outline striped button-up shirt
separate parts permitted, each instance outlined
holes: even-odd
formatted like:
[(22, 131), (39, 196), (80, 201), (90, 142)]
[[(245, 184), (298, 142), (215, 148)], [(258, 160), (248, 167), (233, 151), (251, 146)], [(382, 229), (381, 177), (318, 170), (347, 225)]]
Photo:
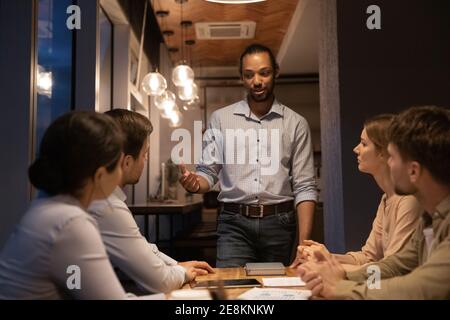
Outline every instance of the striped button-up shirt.
[(215, 111), (211, 116), (208, 128), (203, 137), (203, 147), (202, 158), (197, 166), (197, 174), (205, 178), (212, 188), (219, 180), (220, 188), (219, 201), (230, 203), (255, 204), (274, 204), (294, 200), (296, 205), (301, 202), (309, 200), (317, 201), (317, 194), (314, 171), (313, 154), (310, 131), (307, 121), (297, 113), (275, 100), (269, 112), (260, 119), (252, 113), (246, 100), (242, 101)]

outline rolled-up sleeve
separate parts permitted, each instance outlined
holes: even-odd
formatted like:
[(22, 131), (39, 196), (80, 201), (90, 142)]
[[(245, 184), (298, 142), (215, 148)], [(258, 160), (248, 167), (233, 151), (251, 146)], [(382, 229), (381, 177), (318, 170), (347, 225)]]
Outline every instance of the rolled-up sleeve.
[(211, 116), (211, 118), (208, 127), (204, 134), (203, 139), (202, 157), (201, 157), (200, 162), (196, 167), (196, 174), (206, 179), (211, 189), (219, 180), (219, 174), (222, 168), (223, 160), (223, 136), (220, 130), (220, 122), (216, 111)]
[(295, 132), (292, 156), (292, 184), (295, 201), (295, 206), (304, 201), (313, 201), (317, 202), (317, 192), (314, 168), (313, 150), (312, 149), (311, 135), (308, 123), (304, 118), (301, 118), (296, 128)]
[(418, 260), (420, 235), (422, 230), (416, 228), (416, 232), (403, 250), (376, 263), (369, 265), (378, 267), (380, 272), (381, 279), (379, 287), (370, 289), (367, 284), (367, 268), (363, 268), (357, 271), (347, 273), (347, 280), (340, 281), (336, 288), (335, 298), (342, 299), (450, 299), (450, 239), (448, 235), (435, 249), (430, 257), (424, 264), (420, 265)]
[(416, 268), (419, 263), (418, 257), (419, 253), (420, 233), (419, 229), (417, 229), (413, 236), (408, 242), (402, 250), (393, 255), (386, 257), (378, 262), (369, 264), (355, 271), (351, 271), (346, 274), (348, 280), (357, 281), (362, 281), (367, 279), (367, 266), (376, 265), (380, 270), (381, 278), (384, 279), (400, 276), (407, 274)]
[(336, 298), (367, 299), (450, 299), (450, 239), (447, 239), (439, 244), (432, 255), (425, 264), (416, 268), (409, 273), (403, 276), (399, 276), (381, 280), (378, 288), (370, 289), (364, 281), (358, 282), (345, 280), (340, 282), (336, 288), (337, 293)]

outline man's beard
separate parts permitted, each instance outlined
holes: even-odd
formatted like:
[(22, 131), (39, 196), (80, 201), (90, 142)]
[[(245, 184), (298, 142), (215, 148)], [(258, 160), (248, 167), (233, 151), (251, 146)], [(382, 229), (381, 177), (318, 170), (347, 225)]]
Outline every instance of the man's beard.
[(126, 185), (134, 185), (138, 183), (140, 179), (140, 176), (136, 177), (129, 177), (126, 182)]
[(140, 177), (134, 179), (133, 180), (130, 184), (134, 185), (138, 183), (140, 179)]
[(264, 94), (262, 95), (257, 95), (253, 93), (253, 90), (250, 90), (249, 93), (253, 101), (258, 102), (264, 102), (272, 98), (273, 92), (273, 88), (267, 88), (264, 90), (266, 90)]

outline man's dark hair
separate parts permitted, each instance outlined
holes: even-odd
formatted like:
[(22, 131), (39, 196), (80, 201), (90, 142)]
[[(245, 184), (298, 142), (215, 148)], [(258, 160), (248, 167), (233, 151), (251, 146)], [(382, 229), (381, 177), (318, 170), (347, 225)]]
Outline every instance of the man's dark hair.
[(112, 117), (121, 129), (125, 137), (125, 140), (123, 149), (125, 155), (131, 155), (135, 159), (137, 159), (141, 150), (146, 139), (151, 133), (153, 130), (152, 124), (148, 118), (136, 112), (131, 111), (124, 109), (114, 109), (104, 113)]
[(276, 61), (275, 57), (270, 48), (260, 44), (252, 44), (245, 48), (243, 52), (240, 57), (240, 62), (239, 71), (242, 77), (242, 74), (243, 60), (246, 55), (251, 55), (253, 54), (267, 52), (269, 55), (272, 67), (274, 72), (276, 72), (279, 68), (278, 64)]
[(409, 160), (416, 161), (426, 168), (436, 180), (445, 185), (450, 185), (450, 110), (444, 108), (433, 106), (422, 106), (420, 107), (413, 107), (399, 114), (393, 121), (390, 127), (389, 134), (389, 141), (397, 147), (401, 156), (405, 160)]

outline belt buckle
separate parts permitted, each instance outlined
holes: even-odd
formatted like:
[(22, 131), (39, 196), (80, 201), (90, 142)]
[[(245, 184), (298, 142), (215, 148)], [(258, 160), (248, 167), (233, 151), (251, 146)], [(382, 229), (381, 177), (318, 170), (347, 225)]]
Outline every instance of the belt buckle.
[[(246, 215), (247, 217), (256, 218), (263, 218), (264, 214), (264, 207), (261, 203), (261, 205), (247, 205), (246, 208)], [(249, 212), (249, 207), (259, 207), (259, 214), (257, 215), (250, 215)]]

